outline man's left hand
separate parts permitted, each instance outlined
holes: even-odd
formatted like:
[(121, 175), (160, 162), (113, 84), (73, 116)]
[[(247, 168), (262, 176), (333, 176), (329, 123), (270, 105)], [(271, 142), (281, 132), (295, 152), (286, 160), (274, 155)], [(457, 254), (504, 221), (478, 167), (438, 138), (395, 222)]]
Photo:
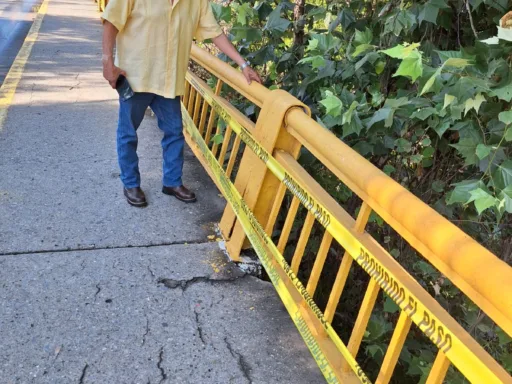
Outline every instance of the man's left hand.
[(254, 81), (260, 84), (262, 84), (262, 81), (259, 75), (255, 70), (248, 66), (243, 69), (243, 71), (242, 71), (248, 83), (249, 84), (251, 84), (253, 80)]

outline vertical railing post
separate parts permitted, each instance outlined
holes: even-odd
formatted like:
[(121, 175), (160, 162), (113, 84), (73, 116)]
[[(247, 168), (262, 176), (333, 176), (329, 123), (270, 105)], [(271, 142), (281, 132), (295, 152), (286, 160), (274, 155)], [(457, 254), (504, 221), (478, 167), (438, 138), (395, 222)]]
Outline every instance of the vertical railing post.
[[(253, 134), (258, 143), (271, 154), (277, 149), (282, 150), (297, 158), (301, 147), (300, 143), (285, 130), (286, 116), (292, 108), (301, 108), (309, 114), (309, 109), (297, 99), (286, 92), (281, 90), (273, 90), (264, 102)], [(235, 186), (242, 195), (247, 205), (251, 209), (262, 226), (266, 227), (274, 201), (276, 197), (280, 182), (271, 172), (267, 172), (267, 167), (250, 149), (245, 148), (235, 182)], [(231, 258), (237, 262), (240, 258), (240, 253), (245, 244), (246, 236), (232, 209), (227, 205), (219, 226), (226, 241), (226, 248)]]

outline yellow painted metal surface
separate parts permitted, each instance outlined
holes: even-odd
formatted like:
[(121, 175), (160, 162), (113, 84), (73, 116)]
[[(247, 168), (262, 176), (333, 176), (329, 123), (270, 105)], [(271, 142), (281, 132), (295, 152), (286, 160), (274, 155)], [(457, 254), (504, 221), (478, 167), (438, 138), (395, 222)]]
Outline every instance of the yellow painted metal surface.
[[(370, 382), (355, 360), (377, 297), (382, 289), (399, 307), (401, 314), (376, 382), (389, 382), (411, 324), (415, 324), (440, 351), (433, 365), (430, 382), (442, 382), (449, 366), (454, 365), (470, 382), (495, 383), (512, 383), (511, 377), (376, 240), (364, 232), (370, 213), (374, 210), (428, 261), (455, 284), (505, 331), (512, 335), (512, 269), (356, 153), (309, 117), (301, 107), (301, 103), (282, 91), (271, 91), (257, 84), (249, 86), (239, 72), (194, 46), (191, 57), (212, 74), (263, 109), (256, 124), (250, 122), (226, 101), (193, 74), (186, 75), (191, 87), (184, 99), (184, 114), (187, 141), (229, 202), (220, 226), (228, 249), (233, 259), (238, 259), (246, 235), (254, 247), (291, 316), (329, 382), (344, 382), (350, 380)], [(354, 220), (296, 161), (301, 145), (307, 148), (363, 201), (358, 218)], [(369, 285), (347, 346), (343, 343), (331, 325), (350, 271), (355, 268), (361, 268), (370, 276)], [(345, 251), (325, 312), (321, 311), (312, 298), (326, 264), (326, 256), (332, 242), (337, 242)], [(297, 275), (312, 225), (315, 221), (323, 226), (325, 233), (306, 288)], [(288, 246), (289, 235), (301, 205), (308, 213), (290, 264), (282, 257)], [(220, 162), (214, 158), (217, 148), (209, 141), (215, 117), (222, 119), (235, 139), (224, 138)], [(286, 189), (293, 195), (277, 246), (271, 237), (278, 213), (282, 210)], [(234, 184), (229, 178), (233, 169), (242, 141), (244, 150)], [(206, 104), (212, 107), (208, 123), (202, 118)], [(223, 161), (229, 150), (229, 160)]]

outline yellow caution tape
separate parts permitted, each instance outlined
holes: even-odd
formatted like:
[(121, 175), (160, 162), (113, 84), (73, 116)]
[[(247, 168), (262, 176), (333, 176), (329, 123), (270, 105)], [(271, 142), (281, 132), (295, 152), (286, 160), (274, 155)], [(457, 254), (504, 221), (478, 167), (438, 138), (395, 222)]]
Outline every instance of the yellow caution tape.
[[(249, 132), (188, 73), (187, 79), (206, 101), (226, 123), (265, 164), (270, 171), (289, 189), (353, 258), (379, 285), (410, 318), (420, 329), (471, 382), (502, 383), (498, 376), (503, 377), (504, 372), (495, 372), (473, 353), (473, 351), (428, 308), (423, 304), (411, 290), (403, 284), (397, 276), (386, 267), (331, 214), (325, 207), (306, 191), (292, 175), (288, 174), (281, 164), (259, 144)], [(352, 369), (363, 382), (369, 382), (344, 344), (325, 318), (276, 247), (247, 207), (239, 193), (227, 177), (215, 158), (211, 153), (185, 108), (183, 108), (184, 124), (193, 139), (198, 145), (219, 181), (226, 196), (266, 269), (272, 259), (262, 250), (261, 241), (293, 282), (304, 299), (323, 326), (326, 332), (345, 358)], [(286, 294), (279, 292), (278, 285), (274, 284), (281, 297)], [(462, 337), (469, 337), (463, 333)]]
[(318, 364), (328, 383), (336, 383), (340, 382), (307, 325), (307, 321), (303, 316), (299, 307), (290, 295), (289, 291), (277, 271), (277, 264), (281, 264), (281, 269), (284, 270), (307, 304), (315, 314), (322, 324), (331, 338), (336, 337), (341, 345), (338, 347), (352, 368), (358, 375), (362, 383), (370, 383), (357, 363), (346, 347), (341, 341), (307, 292), (302, 284), (254, 216), (237, 190), (207, 146), (186, 110), (182, 104), (183, 121), (184, 126), (193, 140), (198, 146), (220, 186), (224, 195), (236, 214), (238, 219), (260, 259), (271, 280), (303, 338)]

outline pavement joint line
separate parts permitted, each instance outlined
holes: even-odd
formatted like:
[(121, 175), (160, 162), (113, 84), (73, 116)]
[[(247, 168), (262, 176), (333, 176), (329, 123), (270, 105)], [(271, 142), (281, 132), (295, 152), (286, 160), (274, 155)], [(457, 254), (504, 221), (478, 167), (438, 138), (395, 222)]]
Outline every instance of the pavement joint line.
[(147, 248), (165, 247), (169, 246), (184, 245), (195, 245), (208, 244), (212, 243), (211, 241), (199, 240), (191, 240), (189, 241), (183, 241), (160, 243), (156, 244), (140, 245), (132, 245), (110, 246), (98, 247), (90, 246), (92, 247), (72, 248), (49, 249), (30, 251), (20, 251), (8, 252), (0, 253), (0, 257), (16, 256), (21, 255), (46, 254), (57, 253), (80, 252), (106, 250), (128, 249)]
[(25, 39), (23, 44), (9, 70), (0, 89), (0, 133), (3, 129), (3, 126), (7, 116), (8, 110), (12, 103), (18, 86), (20, 82), (34, 45), (37, 40), (42, 23), (47, 11), (49, 0), (44, 0), (30, 29)]

